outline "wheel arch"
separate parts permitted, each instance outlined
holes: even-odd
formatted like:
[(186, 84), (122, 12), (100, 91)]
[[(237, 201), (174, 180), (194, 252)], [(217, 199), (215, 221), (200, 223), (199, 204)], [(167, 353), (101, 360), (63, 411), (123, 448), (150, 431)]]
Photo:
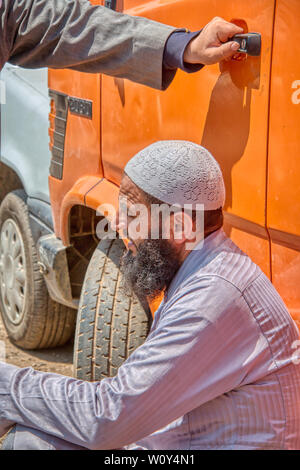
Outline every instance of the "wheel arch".
[(4, 199), (7, 194), (17, 189), (24, 189), (24, 185), (20, 177), (14, 169), (2, 161), (0, 161), (0, 203)]
[(85, 275), (91, 258), (100, 241), (97, 231), (97, 224), (106, 217), (96, 210), (102, 205), (110, 205), (111, 208), (116, 211), (118, 206), (118, 199), (119, 187), (102, 178), (88, 177), (90, 178), (82, 178), (65, 196), (62, 204), (60, 216), (61, 238), (64, 244), (68, 246), (67, 253), (71, 286), (73, 298), (79, 298)]

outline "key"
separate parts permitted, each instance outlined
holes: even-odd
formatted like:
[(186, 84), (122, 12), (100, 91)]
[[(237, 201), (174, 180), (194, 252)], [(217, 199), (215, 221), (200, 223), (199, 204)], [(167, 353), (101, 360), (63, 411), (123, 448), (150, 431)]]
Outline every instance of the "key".
[(244, 34), (237, 34), (230, 39), (230, 41), (235, 41), (239, 43), (241, 47), (236, 51), (238, 52), (247, 54), (251, 56), (259, 56), (261, 53), (261, 34), (259, 33), (246, 33)]

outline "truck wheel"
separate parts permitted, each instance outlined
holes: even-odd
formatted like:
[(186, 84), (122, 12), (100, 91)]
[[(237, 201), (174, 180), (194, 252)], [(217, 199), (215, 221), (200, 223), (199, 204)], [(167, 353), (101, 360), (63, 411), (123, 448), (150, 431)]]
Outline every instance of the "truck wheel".
[(48, 348), (63, 345), (71, 336), (74, 332), (76, 319), (76, 311), (53, 301), (49, 296), (43, 276), (39, 270), (36, 248), (31, 233), (26, 202), (26, 193), (22, 190), (17, 190), (7, 194), (0, 207), (0, 306), (2, 318), (9, 337), (15, 344), (25, 349), (35, 349)]
[(145, 341), (151, 324), (151, 316), (148, 306), (144, 308), (138, 299), (129, 292), (125, 290), (123, 277), (120, 271), (120, 260), (125, 248), (122, 240), (101, 240), (90, 261), (85, 277), (78, 312), (74, 346), (74, 375), (79, 379), (91, 381), (98, 381), (106, 377), (114, 376), (121, 365), (135, 349)]

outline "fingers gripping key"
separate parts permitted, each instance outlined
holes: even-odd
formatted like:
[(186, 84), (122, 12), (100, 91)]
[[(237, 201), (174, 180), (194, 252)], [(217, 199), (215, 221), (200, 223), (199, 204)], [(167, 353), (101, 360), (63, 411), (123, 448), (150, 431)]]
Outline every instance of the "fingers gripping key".
[(247, 33), (243, 34), (237, 34), (233, 36), (230, 40), (231, 41), (235, 41), (239, 43), (241, 47), (236, 51), (238, 52), (247, 54), (251, 56), (259, 56), (261, 53), (261, 34), (259, 33)]

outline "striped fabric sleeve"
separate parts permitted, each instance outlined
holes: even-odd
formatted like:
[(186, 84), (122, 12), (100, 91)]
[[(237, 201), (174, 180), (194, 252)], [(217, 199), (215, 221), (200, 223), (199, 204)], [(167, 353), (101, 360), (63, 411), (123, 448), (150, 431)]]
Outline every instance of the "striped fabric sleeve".
[[(239, 386), (248, 373), (259, 360), (259, 356), (267, 345), (259, 342), (260, 334), (255, 321), (249, 313), (245, 302), (237, 289), (229, 283), (209, 276), (200, 282), (190, 284), (178, 298), (174, 297), (144, 344), (136, 350), (120, 368), (116, 377), (102, 380), (98, 383), (90, 383), (59, 375), (34, 371), (30, 368), (19, 369), (5, 364), (0, 365), (0, 415), (4, 422), (13, 422), (40, 430), (78, 445), (93, 449), (117, 449), (137, 441), (163, 427), (195, 408)], [(219, 294), (217, 298), (214, 294), (217, 288)]]
[(163, 70), (163, 55), (167, 39), (176, 28), (144, 18), (118, 13), (102, 6), (94, 6), (85, 0), (2, 0), (2, 5), (0, 11), (0, 68), (7, 62), (27, 68), (49, 67), (54, 68), (66, 68), (89, 73), (102, 73), (113, 76), (125, 78), (158, 89), (166, 88), (175, 76), (176, 70)]

